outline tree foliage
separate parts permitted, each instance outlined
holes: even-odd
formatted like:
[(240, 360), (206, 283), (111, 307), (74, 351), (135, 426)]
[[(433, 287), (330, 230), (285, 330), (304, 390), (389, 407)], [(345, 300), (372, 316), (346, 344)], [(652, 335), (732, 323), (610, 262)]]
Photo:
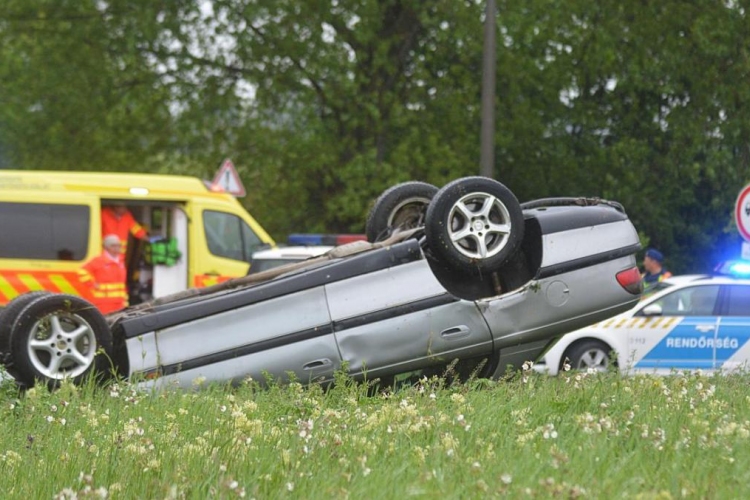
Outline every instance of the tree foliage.
[[(7, 0), (0, 16), (0, 166), (22, 168), (161, 171), (210, 177), (224, 157), (233, 158), (250, 193), (244, 202), (279, 240), (292, 231), (360, 231), (370, 202), (384, 189), (398, 181), (423, 180), (439, 186), (456, 177), (478, 174), (482, 46), (484, 2), (465, 0), (214, 0), (205, 2), (132, 0), (91, 1)], [(496, 176), (524, 200), (549, 196), (598, 196), (621, 201), (646, 241), (665, 252), (675, 272), (707, 271), (717, 259), (740, 250), (731, 212), (738, 191), (750, 178), (750, 89), (744, 84), (750, 70), (746, 2), (572, 0), (564, 5), (550, 0), (497, 1)]]

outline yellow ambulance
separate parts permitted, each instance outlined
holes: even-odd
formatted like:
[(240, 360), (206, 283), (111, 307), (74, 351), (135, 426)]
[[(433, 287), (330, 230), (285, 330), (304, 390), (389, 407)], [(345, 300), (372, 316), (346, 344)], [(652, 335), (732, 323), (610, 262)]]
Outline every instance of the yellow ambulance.
[(101, 208), (110, 205), (125, 205), (148, 233), (148, 240), (131, 239), (127, 246), (128, 290), (131, 305), (194, 287), (202, 287), (247, 274), (251, 257), (256, 250), (275, 246), (273, 240), (235, 198), (206, 182), (194, 177), (150, 174), (0, 170), (0, 308), (21, 293), (36, 290), (71, 293), (88, 298), (91, 292), (77, 280), (78, 271), (82, 265), (102, 252)]

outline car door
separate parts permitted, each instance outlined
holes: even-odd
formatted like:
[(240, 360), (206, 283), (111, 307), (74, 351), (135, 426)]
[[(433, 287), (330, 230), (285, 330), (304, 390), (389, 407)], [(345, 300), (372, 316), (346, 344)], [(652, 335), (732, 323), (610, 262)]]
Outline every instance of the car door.
[(236, 214), (225, 211), (220, 207), (206, 205), (196, 209), (203, 223), (194, 227), (202, 228), (201, 232), (194, 229), (191, 236), (193, 255), (193, 273), (194, 277), (192, 285), (198, 287), (208, 286), (247, 274), (252, 253), (263, 245), (262, 240), (243, 219)]
[(340, 367), (340, 358), (332, 330), (323, 287), (298, 287), (297, 291), (289, 289), (300, 283), (292, 280), (280, 281), (206, 298), (178, 303), (147, 315), (128, 319), (122, 323), (130, 360), (131, 375), (141, 375), (147, 378), (158, 375), (157, 384), (162, 385), (177, 384), (187, 388), (197, 379), (209, 382), (242, 381), (249, 377), (262, 383), (268, 375), (274, 380), (293, 378), (304, 383), (332, 379), (335, 370)]
[[(627, 328), (628, 340), (633, 371), (650, 372), (665, 372), (684, 369), (699, 369), (710, 370), (715, 367), (716, 349), (718, 329), (718, 317), (715, 312), (720, 285), (702, 284), (682, 288), (642, 307), (634, 316)], [(660, 306), (661, 314), (652, 316), (647, 313), (654, 306)]]
[(417, 261), (361, 275), (348, 280), (325, 285), (334, 330), (342, 359), (353, 376), (365, 376), (370, 379), (381, 376), (403, 373), (429, 366), (444, 365), (455, 359), (485, 355), (492, 352), (492, 338), (487, 325), (474, 302), (458, 299), (448, 293), (435, 278), (427, 262), (423, 259)]
[(746, 370), (750, 365), (750, 317), (750, 285), (744, 284), (723, 285), (718, 334), (716, 344), (716, 368), (729, 371), (740, 369)]

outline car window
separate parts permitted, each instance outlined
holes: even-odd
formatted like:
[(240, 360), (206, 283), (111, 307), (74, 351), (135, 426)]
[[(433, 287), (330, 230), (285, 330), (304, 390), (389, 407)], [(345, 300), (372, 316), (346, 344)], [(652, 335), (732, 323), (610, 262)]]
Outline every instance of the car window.
[(2, 202), (0, 208), (0, 258), (81, 261), (86, 257), (89, 241), (90, 208), (85, 205), (22, 203)]
[(261, 245), (261, 241), (248, 224), (236, 215), (222, 212), (208, 210), (203, 213), (205, 233), (209, 251), (214, 255), (221, 257), (248, 262), (253, 252)]
[(642, 299), (650, 296), (656, 293), (673, 286), (671, 283), (666, 282), (662, 281), (650, 286), (644, 291), (642, 295)]
[(750, 316), (750, 286), (740, 285), (731, 285), (726, 287), (728, 291), (728, 304), (726, 314), (728, 316)]
[(672, 293), (666, 295), (652, 303), (661, 306), (663, 316), (709, 316), (714, 314), (714, 310), (720, 286), (716, 285), (710, 285), (708, 286), (696, 286), (683, 288)]

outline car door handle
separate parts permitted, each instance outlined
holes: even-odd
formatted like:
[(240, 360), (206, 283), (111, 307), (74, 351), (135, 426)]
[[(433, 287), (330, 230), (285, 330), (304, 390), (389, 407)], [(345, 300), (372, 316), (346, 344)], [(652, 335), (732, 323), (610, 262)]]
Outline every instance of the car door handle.
[(310, 370), (317, 369), (323, 367), (329, 367), (333, 365), (332, 361), (326, 357), (322, 359), (316, 360), (310, 362), (303, 365), (303, 370)]
[(452, 340), (465, 337), (470, 334), (470, 330), (467, 326), (463, 325), (452, 327), (441, 331), (440, 335), (444, 338)]

